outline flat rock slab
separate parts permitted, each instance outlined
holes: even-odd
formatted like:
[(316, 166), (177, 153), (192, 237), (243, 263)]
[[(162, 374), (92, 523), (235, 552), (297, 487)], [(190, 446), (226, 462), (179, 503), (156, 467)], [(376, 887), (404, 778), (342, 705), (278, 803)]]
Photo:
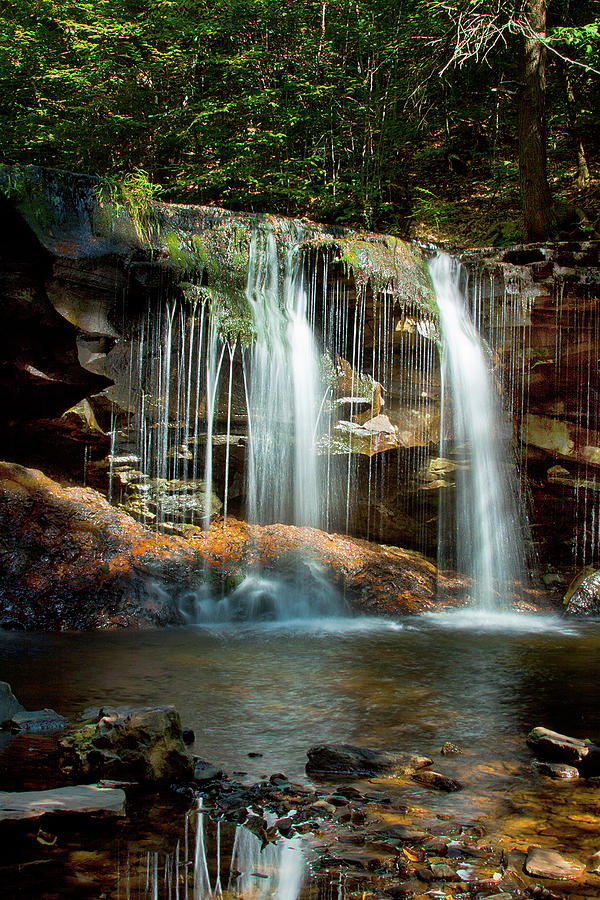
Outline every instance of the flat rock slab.
[(50, 709), (42, 709), (44, 710), (16, 712), (11, 718), (10, 725), (12, 732), (31, 732), (35, 733), (44, 732), (55, 732), (63, 730), (69, 726), (69, 720)]
[(323, 744), (313, 746), (307, 751), (308, 759), (306, 766), (307, 773), (312, 774), (355, 777), (373, 775), (409, 775), (432, 764), (432, 759), (408, 753), (398, 753), (372, 748), (367, 748), (344, 744)]
[(0, 821), (15, 821), (27, 819), (35, 819), (48, 814), (83, 813), (82, 814), (120, 816), (125, 815), (125, 792), (120, 789), (99, 787), (98, 785), (80, 785), (72, 787), (68, 787), (42, 791), (18, 792), (0, 792)]
[(12, 692), (11, 687), (7, 682), (0, 681), (0, 726), (10, 722), (14, 714), (25, 712), (24, 707), (21, 705)]
[(593, 759), (600, 760), (600, 747), (592, 743), (555, 732), (543, 727), (536, 727), (528, 734), (527, 743), (541, 758), (550, 762), (565, 763), (578, 767), (589, 764)]
[(524, 866), (525, 873), (533, 877), (539, 877), (560, 880), (574, 880), (580, 877), (586, 869), (585, 865), (575, 859), (563, 856), (556, 851), (546, 850), (532, 845), (528, 850)]

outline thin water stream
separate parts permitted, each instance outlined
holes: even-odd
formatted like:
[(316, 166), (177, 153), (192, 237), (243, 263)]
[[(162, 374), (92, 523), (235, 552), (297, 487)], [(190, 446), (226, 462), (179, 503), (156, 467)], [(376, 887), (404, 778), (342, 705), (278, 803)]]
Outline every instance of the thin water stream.
[[(438, 254), (429, 265), (440, 316), (443, 393), (441, 403), (442, 414), (451, 420), (447, 426), (462, 458), (457, 459), (456, 479), (457, 499), (450, 516), (443, 509), (439, 519), (439, 539), (438, 554), (442, 565), (455, 565), (473, 578), (476, 606), (487, 610), (502, 609), (516, 585), (525, 585), (527, 572), (525, 546), (526, 516), (518, 491), (518, 477), (512, 448), (512, 426), (500, 399), (500, 386), (494, 382), (491, 352), (478, 333), (469, 312), (461, 281), (466, 275), (457, 262), (445, 254)], [(456, 533), (456, 560), (445, 559), (446, 544), (445, 535), (452, 530)], [(440, 457), (447, 453), (444, 429), (440, 429)]]

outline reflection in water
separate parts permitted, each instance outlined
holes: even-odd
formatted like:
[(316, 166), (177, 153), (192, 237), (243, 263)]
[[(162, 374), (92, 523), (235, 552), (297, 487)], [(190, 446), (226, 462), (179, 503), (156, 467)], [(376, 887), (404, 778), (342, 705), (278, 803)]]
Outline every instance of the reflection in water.
[(136, 897), (149, 898), (165, 897), (174, 900), (217, 900), (224, 895), (222, 884), (226, 884), (226, 896), (249, 900), (295, 900), (300, 895), (305, 875), (305, 860), (299, 838), (281, 838), (275, 843), (262, 844), (259, 838), (242, 825), (235, 827), (219, 821), (214, 822), (204, 814), (202, 797), (196, 808), (186, 815), (184, 833), (172, 853), (162, 854), (157, 851), (148, 851), (144, 854), (129, 854), (123, 875), (118, 873), (117, 896), (126, 900)]

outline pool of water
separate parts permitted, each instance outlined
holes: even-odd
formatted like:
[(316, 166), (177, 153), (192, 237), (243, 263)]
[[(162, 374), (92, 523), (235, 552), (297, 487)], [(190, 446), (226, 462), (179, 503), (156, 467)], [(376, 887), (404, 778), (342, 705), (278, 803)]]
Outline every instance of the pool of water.
[[(470, 822), (485, 820), (488, 832), (500, 831), (516, 841), (532, 842), (532, 834), (545, 834), (550, 846), (586, 855), (600, 848), (590, 824), (600, 799), (600, 789), (587, 783), (565, 784), (534, 776), (525, 739), (532, 726), (541, 725), (583, 738), (600, 739), (600, 623), (538, 616), (499, 615), (491, 619), (463, 612), (427, 616), (395, 622), (369, 619), (322, 619), (251, 626), (238, 624), (142, 632), (116, 631), (63, 634), (0, 633), (0, 679), (10, 682), (17, 697), (29, 710), (48, 706), (72, 718), (88, 706), (174, 704), (181, 713), (183, 724), (197, 733), (193, 751), (229, 772), (246, 772), (251, 779), (277, 772), (303, 780), (307, 749), (315, 743), (337, 741), (431, 754), (435, 768), (464, 782), (465, 790), (451, 795), (428, 791), (413, 783), (394, 787), (404, 799)], [(439, 748), (449, 740), (464, 750), (461, 756), (441, 757)]]
[[(184, 725), (196, 731), (195, 752), (228, 770), (245, 770), (255, 776), (279, 770), (295, 778), (303, 774), (307, 748), (321, 741), (341, 741), (434, 753), (447, 741), (455, 742), (473, 759), (517, 754), (526, 759), (525, 736), (534, 725), (542, 725), (581, 737), (600, 738), (600, 624), (588, 621), (579, 623), (537, 616), (501, 616), (491, 619), (452, 613), (417, 618), (399, 623), (368, 619), (327, 619), (258, 626), (235, 625), (142, 632), (117, 631), (63, 634), (0, 634), (0, 679), (8, 681), (25, 708), (51, 707), (72, 718), (88, 706), (173, 704), (179, 709)], [(247, 757), (250, 752), (264, 754), (257, 761)]]

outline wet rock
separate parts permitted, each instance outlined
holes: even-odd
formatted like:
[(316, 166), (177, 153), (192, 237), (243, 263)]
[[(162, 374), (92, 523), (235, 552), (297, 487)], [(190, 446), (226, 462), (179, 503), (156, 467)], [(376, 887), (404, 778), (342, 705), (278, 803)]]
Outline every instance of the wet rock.
[(586, 569), (570, 586), (565, 596), (565, 612), (571, 615), (583, 615), (596, 616), (600, 614), (600, 570), (592, 570)]
[(347, 798), (351, 800), (364, 800), (364, 795), (361, 791), (356, 788), (349, 785), (345, 785), (338, 788), (337, 793), (339, 795)]
[(596, 874), (600, 874), (600, 851), (598, 851), (588, 860), (587, 867), (588, 871), (592, 872)]
[(455, 870), (446, 864), (444, 863), (431, 863), (431, 870), (436, 880), (460, 880)]
[(423, 892), (423, 883), (415, 878), (397, 884), (389, 889), (389, 893), (393, 900), (397, 898), (404, 898), (413, 895), (421, 895)]
[(442, 857), (447, 855), (448, 849), (448, 841), (439, 835), (431, 837), (423, 843), (423, 849), (428, 853)]
[(557, 763), (551, 763), (534, 759), (532, 763), (532, 768), (536, 773), (556, 779), (561, 779), (566, 780), (579, 778), (579, 771), (576, 767), (565, 764)]
[(39, 818), (45, 815), (72, 813), (98, 814), (114, 816), (121, 816), (125, 814), (125, 792), (120, 789), (101, 787), (97, 785), (80, 785), (49, 790), (11, 793), (7, 792), (0, 792), (0, 822)]
[(527, 737), (527, 744), (545, 761), (557, 763), (565, 763), (575, 766), (579, 769), (584, 769), (590, 774), (596, 774), (600, 769), (600, 747), (590, 742), (558, 733), (542, 727), (535, 727)]
[(462, 783), (438, 772), (429, 770), (415, 773), (411, 776), (416, 782), (424, 786), (433, 788), (437, 790), (449, 792), (454, 792), (462, 790), (464, 786)]
[(434, 875), (431, 869), (425, 867), (421, 867), (415, 871), (416, 877), (428, 884), (434, 880)]
[(195, 732), (191, 729), (183, 729), (182, 734), (182, 739), (186, 745), (192, 745), (195, 741)]
[(11, 686), (6, 682), (0, 680), (0, 726), (4, 725), (9, 722), (15, 714), (24, 713), (24, 708), (19, 702), (12, 692)]
[(452, 755), (457, 755), (462, 754), (463, 751), (456, 745), (450, 742), (445, 742), (442, 747), (440, 753), (445, 756)]
[(563, 856), (555, 851), (543, 849), (537, 846), (528, 847), (524, 868), (525, 872), (530, 876), (562, 880), (574, 880), (580, 877), (586, 869), (584, 864), (572, 858)]
[(272, 785), (280, 787), (284, 787), (289, 786), (289, 780), (287, 776), (281, 773), (275, 773), (270, 776), (269, 781)]
[(224, 772), (216, 767), (202, 760), (195, 760), (193, 777), (195, 782), (204, 785), (220, 779), (224, 776)]
[(344, 744), (322, 744), (311, 747), (308, 751), (307, 773), (313, 774), (356, 777), (375, 774), (408, 775), (433, 763), (431, 759), (407, 753), (396, 753), (379, 749), (367, 748)]
[(116, 713), (105, 716), (96, 724), (86, 725), (62, 739), (61, 746), (67, 761), (73, 760), (84, 775), (104, 778), (121, 778), (143, 782), (191, 780), (194, 772), (192, 760), (185, 747), (179, 715), (173, 707), (140, 708), (123, 714)]
[(294, 821), (292, 817), (288, 816), (277, 820), (275, 824), (279, 832), (282, 836), (287, 838), (290, 837), (293, 832)]
[(310, 805), (306, 811), (310, 816), (318, 816), (329, 817), (335, 814), (337, 808), (333, 804), (329, 803), (325, 800), (318, 800)]
[(344, 807), (348, 805), (348, 799), (345, 797), (337, 795), (330, 795), (325, 798), (326, 801), (334, 806), (339, 807)]
[(56, 732), (61, 731), (68, 727), (70, 723), (68, 719), (60, 715), (50, 708), (36, 711), (27, 711), (16, 713), (12, 716), (10, 723), (10, 727), (13, 732), (30, 732), (34, 733), (45, 732)]
[(400, 824), (390, 826), (382, 832), (386, 837), (407, 843), (416, 844), (422, 843), (431, 837), (427, 832), (420, 830), (409, 825)]

